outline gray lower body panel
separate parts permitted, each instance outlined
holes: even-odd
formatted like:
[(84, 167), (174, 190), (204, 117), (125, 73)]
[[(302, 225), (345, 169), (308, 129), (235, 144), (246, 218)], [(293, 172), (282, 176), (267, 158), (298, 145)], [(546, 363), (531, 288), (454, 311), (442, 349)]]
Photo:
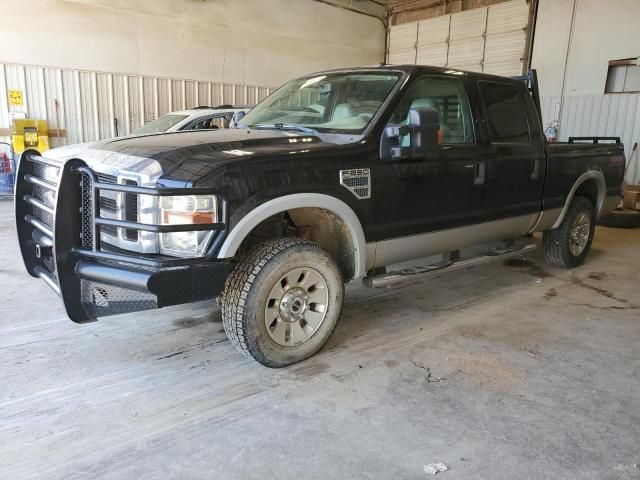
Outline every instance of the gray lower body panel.
[(368, 244), (367, 253), (367, 264), (375, 268), (450, 251), (463, 249), (477, 244), (521, 236), (530, 232), (537, 215), (524, 215), (484, 223), (429, 233), (387, 240)]

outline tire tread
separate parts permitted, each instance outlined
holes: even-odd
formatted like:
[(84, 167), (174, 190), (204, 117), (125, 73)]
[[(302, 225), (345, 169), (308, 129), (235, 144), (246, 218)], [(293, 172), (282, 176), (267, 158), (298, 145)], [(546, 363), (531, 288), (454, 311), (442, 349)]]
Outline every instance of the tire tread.
[[(593, 236), (594, 221), (593, 206), (591, 202), (586, 198), (577, 195), (572, 201), (568, 210), (561, 224), (558, 228), (544, 231), (543, 236), (543, 245), (544, 255), (546, 262), (552, 265), (563, 268), (572, 268), (580, 264), (585, 256), (579, 257), (574, 257), (570, 252), (568, 239), (573, 219), (578, 212), (586, 208), (591, 212), (592, 228), (591, 237), (585, 251), (587, 254), (590, 247)], [(580, 258), (580, 260), (575, 259)]]
[(263, 358), (258, 358), (252, 353), (247, 344), (245, 334), (247, 317), (246, 312), (247, 308), (246, 301), (249, 293), (262, 269), (284, 251), (301, 246), (306, 250), (313, 249), (323, 251), (319, 245), (313, 242), (293, 237), (286, 237), (266, 241), (250, 249), (237, 264), (228, 277), (222, 297), (221, 308), (224, 329), (232, 345), (245, 356), (258, 361), (267, 366), (278, 366)]

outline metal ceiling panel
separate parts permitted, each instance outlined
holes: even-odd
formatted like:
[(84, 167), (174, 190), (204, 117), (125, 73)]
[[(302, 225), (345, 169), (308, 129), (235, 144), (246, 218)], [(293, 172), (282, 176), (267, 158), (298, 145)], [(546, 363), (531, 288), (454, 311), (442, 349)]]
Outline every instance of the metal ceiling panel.
[(256, 103), (260, 102), (270, 94), (269, 91), (270, 89), (263, 87), (258, 87), (258, 100)]
[(452, 14), (451, 19), (450, 38), (452, 41), (457, 40), (481, 38), (485, 32), (487, 16), (487, 8), (479, 8), (460, 13)]
[(450, 41), (449, 48), (448, 61), (447, 66), (460, 67), (464, 65), (469, 65), (482, 64), (484, 43), (482, 37), (471, 39), (467, 39), (456, 41)]
[(67, 126), (67, 142), (68, 144), (85, 142), (84, 138), (82, 116), (81, 100), (80, 91), (79, 71), (62, 70), (62, 74), (63, 96), (65, 100), (67, 108), (65, 110), (65, 122)]
[(185, 81), (185, 89), (186, 101), (185, 108), (190, 109), (198, 106), (201, 104), (199, 100), (198, 95), (197, 82), (191, 81)]
[(100, 139), (115, 136), (114, 116), (113, 93), (111, 85), (112, 81), (112, 75), (107, 73), (98, 73), (96, 77), (97, 103), (97, 125), (98, 131), (96, 139)]
[(222, 87), (222, 94), (220, 104), (235, 104), (236, 102), (235, 90), (235, 86), (230, 84), (224, 84)]
[(218, 106), (223, 104), (223, 85), (218, 83), (213, 83), (212, 86), (212, 106)]
[(117, 135), (122, 136), (130, 133), (129, 110), (129, 105), (127, 99), (127, 79), (125, 75), (112, 75), (112, 83), (114, 102), (114, 123), (117, 123)]
[(389, 34), (390, 48), (393, 50), (403, 50), (413, 48), (415, 48), (418, 33), (418, 21), (404, 24), (392, 26)]
[(142, 81), (142, 91), (143, 113), (144, 123), (151, 121), (158, 117), (159, 106), (157, 100), (158, 96), (157, 91), (157, 78), (149, 77), (141, 77)]
[(470, 65), (465, 65), (457, 66), (456, 68), (460, 70), (463, 70), (468, 71), (481, 73), (482, 71), (482, 65), (480, 64), (468, 64)]
[(446, 66), (447, 60), (448, 45), (445, 41), (444, 43), (418, 46), (417, 59), (416, 63), (420, 65), (441, 66), (441, 67)]
[(158, 79), (157, 89), (158, 99), (158, 116), (165, 115), (171, 111), (172, 101), (172, 96), (171, 81), (168, 79)]
[(246, 99), (247, 97), (247, 86), (237, 85), (235, 85), (234, 88), (235, 94), (233, 104), (238, 105), (247, 103)]
[(130, 131), (136, 130), (144, 124), (143, 117), (144, 113), (143, 111), (142, 92), (141, 77), (135, 76), (127, 76), (128, 100), (128, 107)]
[(485, 63), (483, 71), (486, 73), (503, 76), (517, 76), (522, 74), (523, 65), (521, 61), (516, 61), (514, 62), (507, 62), (489, 63)]
[[(559, 140), (566, 141), (569, 136), (620, 136), (625, 147), (626, 156), (630, 154), (633, 145), (640, 137), (640, 94), (607, 94), (587, 96), (565, 96), (560, 123)], [(626, 180), (630, 183), (640, 183), (640, 168), (632, 165), (627, 173)], [(544, 119), (545, 125), (552, 117), (552, 108), (546, 108)], [(560, 99), (556, 98), (544, 99), (540, 102), (544, 105), (557, 103)]]
[[(6, 90), (19, 90), (23, 92), (22, 98), (23, 100), (23, 108), (28, 108), (30, 103), (30, 97), (29, 92), (26, 92), (26, 87), (24, 66), (20, 65), (6, 65), (5, 68)], [(20, 107), (11, 105), (9, 105), (9, 112), (20, 111)]]
[[(393, 64), (412, 63), (458, 67), (471, 66), (473, 70), (480, 71), (485, 64), (484, 71), (501, 72), (510, 75), (520, 74), (522, 70), (522, 61), (526, 47), (526, 29), (528, 24), (529, 8), (526, 0), (513, 0), (495, 5), (443, 16), (417, 22), (417, 40), (413, 32), (416, 22), (394, 26), (390, 28), (388, 61)], [(520, 65), (516, 72), (516, 65)]]
[(446, 42), (449, 36), (450, 19), (451, 15), (446, 15), (444, 16), (420, 21), (418, 24), (418, 50), (422, 45), (438, 44)]
[(212, 101), (212, 82), (198, 82), (197, 86), (198, 96), (199, 105), (213, 106)]
[(502, 3), (488, 7), (487, 30), (487, 35), (518, 31), (523, 31), (528, 26), (529, 10), (526, 0), (514, 0)]
[(172, 106), (171, 111), (184, 110), (186, 101), (186, 86), (184, 80), (171, 80), (172, 98)]
[(507, 33), (492, 35), (487, 35), (484, 56), (484, 63), (509, 62), (520, 62), (524, 55), (526, 40), (526, 34), (524, 30)]
[(389, 53), (388, 63), (393, 64), (414, 64), (416, 61), (416, 48), (409, 48), (411, 49), (394, 50), (390, 50)]
[[(52, 136), (50, 134), (49, 142), (51, 147), (56, 147), (64, 144), (63, 139), (58, 136), (61, 130), (66, 130), (66, 125), (64, 120), (65, 116), (66, 102), (63, 94), (62, 83), (62, 74), (61, 69), (43, 68), (43, 79), (45, 91), (45, 95), (47, 99), (47, 115), (45, 119), (48, 121), (50, 130), (55, 130), (56, 134)], [(0, 129), (4, 126), (0, 124)]]
[(36, 118), (47, 119), (47, 104), (44, 83), (44, 68), (33, 66), (23, 66), (25, 84), (25, 91), (29, 92), (29, 106), (30, 114)]

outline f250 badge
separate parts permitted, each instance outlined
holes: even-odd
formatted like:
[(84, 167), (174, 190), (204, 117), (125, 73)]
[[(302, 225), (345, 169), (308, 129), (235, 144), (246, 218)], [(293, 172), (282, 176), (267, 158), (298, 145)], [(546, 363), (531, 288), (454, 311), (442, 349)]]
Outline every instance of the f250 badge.
[(369, 199), (371, 196), (371, 188), (370, 169), (365, 168), (363, 169), (359, 169), (339, 170), (339, 176), (340, 184), (346, 188), (359, 199)]

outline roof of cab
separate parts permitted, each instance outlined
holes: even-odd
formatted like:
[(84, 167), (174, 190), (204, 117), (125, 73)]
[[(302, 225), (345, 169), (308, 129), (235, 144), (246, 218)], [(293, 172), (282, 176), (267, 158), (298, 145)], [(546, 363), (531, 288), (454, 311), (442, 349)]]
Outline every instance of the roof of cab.
[(346, 72), (357, 72), (359, 71), (366, 72), (376, 71), (403, 72), (408, 74), (417, 73), (454, 74), (475, 77), (479, 79), (495, 80), (519, 82), (518, 78), (501, 76), (464, 70), (452, 67), (441, 67), (424, 65), (406, 64), (397, 65), (385, 64), (379, 64), (377, 65), (369, 66), (347, 67), (317, 72), (305, 76), (312, 76), (322, 74)]

